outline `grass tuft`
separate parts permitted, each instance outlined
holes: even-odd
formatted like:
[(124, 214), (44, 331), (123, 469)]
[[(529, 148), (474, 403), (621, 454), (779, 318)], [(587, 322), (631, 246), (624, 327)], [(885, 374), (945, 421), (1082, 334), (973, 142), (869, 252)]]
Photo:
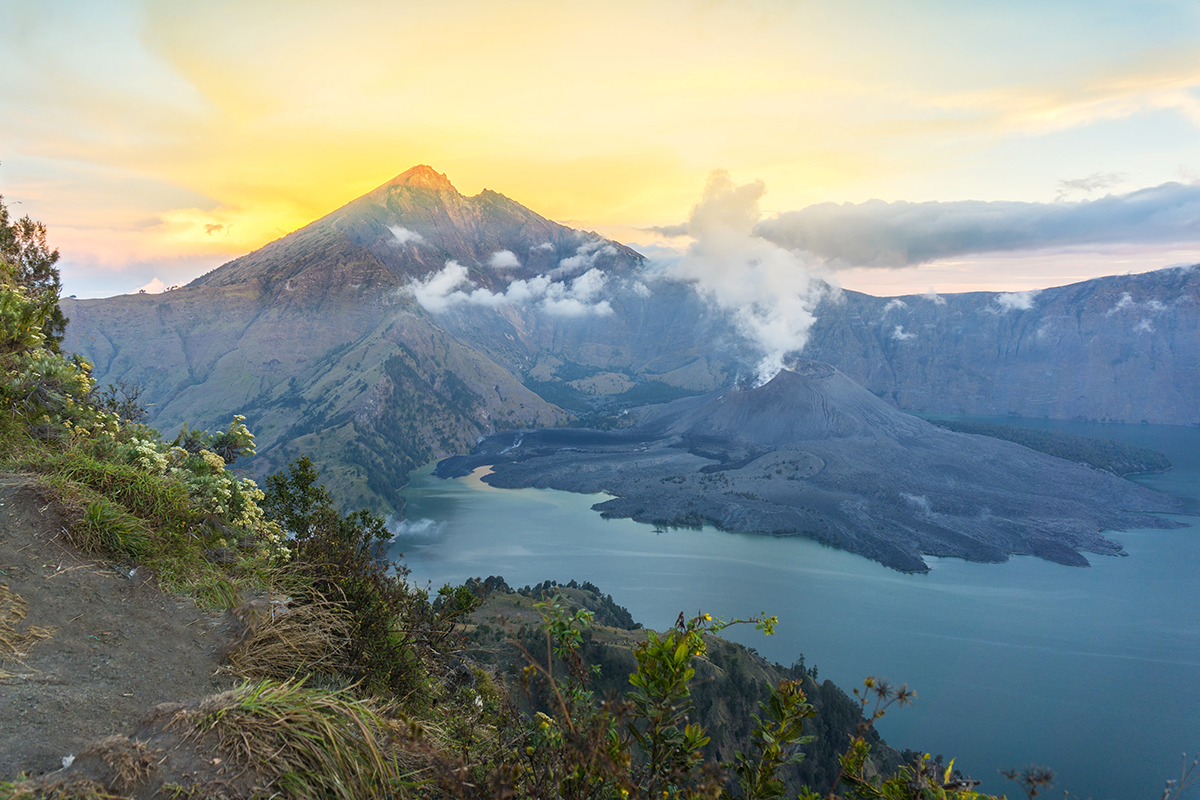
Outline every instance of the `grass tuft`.
[(234, 610), (234, 614), (246, 627), (237, 648), (229, 653), (228, 660), (233, 673), (245, 678), (266, 678), (287, 679), (312, 674), (331, 674), (348, 671), (351, 667), (346, 652), (354, 630), (354, 620), (342, 604), (317, 599), (308, 603), (288, 608), (261, 601)]
[(11, 783), (0, 782), (0, 797), (4, 800), (129, 800), (123, 795), (117, 795), (107, 792), (104, 787), (92, 780), (81, 776), (72, 776), (51, 781), (43, 779), (35, 781), (21, 780)]
[(135, 558), (143, 557), (148, 554), (149, 546), (154, 535), (144, 522), (117, 505), (101, 497), (97, 497), (84, 507), (81, 519), (72, 527), (71, 536), (74, 544), (82, 551), (94, 554), (110, 554)]
[(20, 466), (34, 471), (51, 474), (60, 480), (83, 485), (124, 507), (130, 514), (163, 528), (180, 529), (197, 517), (185, 487), (175, 481), (148, 473), (132, 465), (99, 459), (75, 446), (62, 452), (46, 453), (41, 458), (33, 459)]
[(195, 710), (180, 711), (170, 723), (187, 738), (196, 741), (213, 732), (218, 738), (220, 751), (236, 763), (255, 769), (263, 797), (278, 792), (295, 799), (336, 798), (351, 800), (406, 794), (417, 786), (414, 753), (420, 746), (404, 748), (405, 743), (416, 745), (420, 730), (390, 717), (395, 709), (352, 697), (345, 691), (329, 691), (307, 688), (302, 681), (277, 682), (266, 679), (208, 698)]
[(50, 638), (52, 629), (31, 625), (21, 631), (17, 626), (27, 618), (27, 604), (24, 599), (12, 591), (6, 583), (0, 583), (0, 661), (23, 658), (28, 647), (39, 641)]
[(98, 756), (111, 774), (110, 783), (122, 791), (129, 791), (148, 778), (162, 755), (162, 751), (150, 748), (145, 742), (132, 740), (123, 735), (114, 735), (99, 740), (85, 749), (79, 757)]

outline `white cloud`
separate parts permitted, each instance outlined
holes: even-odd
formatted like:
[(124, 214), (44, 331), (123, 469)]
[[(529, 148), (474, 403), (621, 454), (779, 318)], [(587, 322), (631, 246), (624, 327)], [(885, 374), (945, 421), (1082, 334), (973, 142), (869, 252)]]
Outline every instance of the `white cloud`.
[(640, 281), (634, 281), (630, 286), (630, 291), (635, 295), (642, 298), (646, 298), (650, 297), (652, 293), (649, 287), (644, 283)]
[(1168, 306), (1155, 299), (1150, 299), (1146, 304), (1147, 308), (1156, 313), (1159, 313), (1167, 310)]
[(907, 304), (902, 300), (898, 298), (895, 298), (891, 300), (884, 306), (883, 311), (885, 314), (893, 309), (900, 308), (907, 308)]
[(136, 290), (137, 293), (157, 294), (163, 292), (167, 285), (161, 280), (156, 277)]
[(603, 291), (607, 282), (607, 276), (602, 270), (592, 269), (573, 280), (569, 286), (561, 282), (552, 282), (546, 287), (545, 294), (540, 306), (546, 313), (562, 316), (581, 316), (587, 314), (595, 314), (599, 316), (607, 316), (613, 313), (611, 306), (607, 300), (596, 301), (597, 296)]
[(902, 325), (896, 325), (893, 329), (890, 335), (891, 338), (898, 341), (907, 341), (917, 338), (915, 333), (906, 333)]
[(508, 250), (502, 250), (493, 253), (489, 259), (488, 265), (495, 269), (506, 269), (519, 268), (521, 265), (515, 254)]
[(551, 242), (547, 241), (540, 244), (533, 248), (533, 250), (551, 251), (555, 250), (555, 245)]
[(572, 317), (593, 314), (597, 316), (610, 316), (614, 311), (607, 300), (594, 304), (585, 303), (575, 298), (567, 297), (560, 299), (553, 297), (546, 297), (540, 305), (541, 309), (550, 315)]
[(608, 277), (603, 271), (594, 269), (569, 282), (557, 281), (544, 274), (530, 279), (511, 281), (502, 292), (493, 292), (470, 281), (466, 268), (453, 261), (447, 261), (443, 269), (429, 274), (422, 280), (412, 280), (406, 288), (427, 311), (439, 313), (457, 305), (471, 305), (494, 308), (502, 306), (536, 303), (542, 311), (556, 316), (609, 315), (614, 312), (609, 301), (597, 299), (606, 287)]
[(1097, 172), (1085, 178), (1059, 181), (1056, 202), (1060, 202), (1072, 194), (1078, 192), (1089, 195), (1099, 190), (1112, 187), (1124, 182), (1129, 177), (1124, 173), (1101, 173)]
[(1000, 308), (1004, 312), (1015, 310), (1028, 310), (1032, 308), (1034, 304), (1034, 299), (1040, 292), (1040, 290), (1029, 290), (1020, 292), (1002, 293), (996, 296), (995, 301)]
[(459, 286), (470, 283), (467, 269), (451, 259), (446, 262), (442, 270), (431, 273), (422, 280), (415, 280), (410, 283), (408, 288), (421, 306), (434, 313), (446, 310), (452, 304), (460, 301), (453, 298), (464, 293), (456, 291)]
[(922, 297), (927, 300), (934, 303), (936, 305), (946, 305), (946, 300), (941, 296), (931, 287)]
[(444, 521), (439, 522), (429, 518), (425, 518), (414, 520), (398, 520), (390, 514), (385, 521), (385, 526), (392, 535), (390, 541), (394, 541), (398, 539), (419, 540), (434, 540), (441, 536), (446, 526)]
[(573, 281), (571, 290), (574, 296), (583, 301), (588, 301), (596, 297), (603, 289), (607, 281), (607, 277), (604, 271), (596, 269), (592, 269), (580, 276)]
[(1111, 315), (1134, 305), (1134, 302), (1130, 293), (1128, 292), (1124, 292), (1118, 302), (1106, 312), (1106, 316), (1111, 316)]
[(931, 505), (926, 495), (917, 495), (901, 492), (900, 497), (916, 510), (922, 514), (927, 516), (932, 513)]
[(757, 380), (763, 384), (781, 371), (785, 355), (802, 350), (815, 319), (812, 312), (825, 292), (825, 283), (812, 280), (807, 266), (797, 255), (753, 233), (760, 215), (759, 200), (766, 189), (761, 181), (737, 187), (725, 171), (712, 172), (700, 201), (691, 211), (687, 225), (693, 241), (678, 264), (664, 272), (665, 276), (692, 282), (698, 292), (712, 304), (730, 313), (738, 332), (756, 344), (764, 355), (757, 368)]
[(401, 245), (410, 243), (415, 244), (420, 244), (424, 243), (423, 237), (418, 233), (409, 230), (401, 226), (389, 226), (389, 229), (395, 238), (395, 244)]
[(601, 255), (617, 255), (617, 250), (603, 239), (595, 239), (584, 242), (577, 247), (575, 255), (562, 259), (559, 263), (559, 269), (562, 273), (567, 274), (592, 267)]
[(1149, 319), (1144, 318), (1132, 329), (1136, 332), (1154, 333), (1154, 327)]

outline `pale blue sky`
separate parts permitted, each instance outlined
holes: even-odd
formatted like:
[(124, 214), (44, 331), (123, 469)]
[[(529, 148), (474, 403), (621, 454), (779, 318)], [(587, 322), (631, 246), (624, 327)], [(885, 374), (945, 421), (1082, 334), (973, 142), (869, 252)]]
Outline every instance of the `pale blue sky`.
[[(85, 296), (130, 291), (151, 281), (179, 283), (325, 213), (419, 162), (446, 172), (464, 194), (492, 187), (554, 219), (643, 245), (671, 245), (638, 230), (684, 220), (711, 170), (723, 167), (739, 182), (765, 181), (767, 214), (825, 202), (1085, 199), (1200, 178), (1200, 2), (695, 1), (582, 3), (461, 0), (437, 4), (362, 0), (350, 3), (139, 0), (0, 0), (0, 193), (51, 226), (68, 290)], [(859, 269), (838, 273), (846, 285), (871, 291), (977, 288), (1014, 289), (1200, 259), (1200, 245), (1184, 224), (1176, 241), (1076, 244), (1071, 250), (973, 257), (901, 270)], [(1064, 193), (1061, 183), (1108, 175), (1102, 188)]]

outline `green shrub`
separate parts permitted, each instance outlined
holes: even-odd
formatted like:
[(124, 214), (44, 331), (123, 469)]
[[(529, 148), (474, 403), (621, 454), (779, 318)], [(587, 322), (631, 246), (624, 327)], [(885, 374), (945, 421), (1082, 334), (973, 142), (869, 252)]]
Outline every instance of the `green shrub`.
[(268, 478), (263, 508), (267, 517), (294, 535), (295, 567), (305, 584), (297, 589), (302, 602), (336, 602), (348, 612), (352, 631), (345, 652), (349, 676), (368, 690), (402, 697), (423, 691), (428, 666), (436, 661), (452, 634), (454, 622), (475, 607), (478, 601), (469, 589), (444, 587), (433, 603), (423, 591), (403, 580), (407, 572), (402, 566), (389, 564), (383, 558), (390, 535), (383, 519), (363, 510), (345, 516), (336, 510), (327, 491), (317, 483), (319, 473), (305, 455), (281, 472)]

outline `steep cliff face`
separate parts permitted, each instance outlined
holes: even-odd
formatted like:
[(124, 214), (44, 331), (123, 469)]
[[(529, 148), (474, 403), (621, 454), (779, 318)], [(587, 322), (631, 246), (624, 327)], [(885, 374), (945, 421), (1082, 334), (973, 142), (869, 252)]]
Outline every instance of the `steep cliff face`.
[(1191, 425), (1200, 423), (1200, 268), (1175, 268), (1137, 275), (1113, 276), (1027, 294), (974, 293), (936, 297), (912, 296), (887, 299), (846, 291), (841, 303), (825, 303), (820, 309), (805, 356), (830, 362), (876, 394), (909, 411), (975, 414), (1013, 414), (1038, 417)]

